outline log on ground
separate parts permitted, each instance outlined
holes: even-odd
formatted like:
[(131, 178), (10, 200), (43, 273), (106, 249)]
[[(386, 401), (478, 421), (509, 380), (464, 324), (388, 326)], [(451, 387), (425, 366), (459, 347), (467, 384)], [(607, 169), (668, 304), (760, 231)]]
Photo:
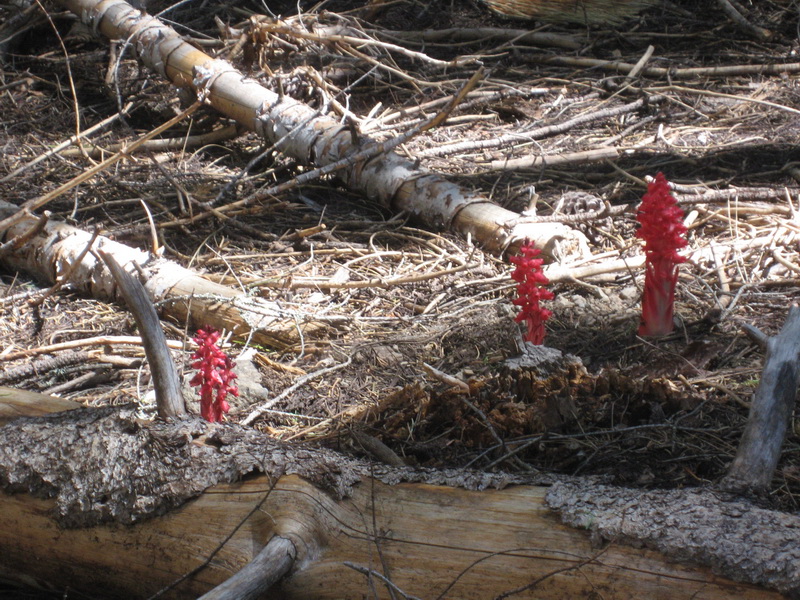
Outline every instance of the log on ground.
[[(0, 265), (8, 269), (23, 271), (49, 284), (55, 284), (66, 264), (72, 269), (69, 282), (76, 291), (100, 300), (119, 300), (119, 289), (110, 272), (94, 253), (83, 252), (90, 243), (96, 248), (101, 248), (127, 269), (134, 265), (144, 274), (144, 286), (151, 300), (160, 305), (163, 316), (183, 325), (188, 321), (194, 329), (207, 325), (230, 331), (238, 336), (274, 348), (285, 348), (297, 342), (301, 335), (310, 336), (321, 331), (325, 326), (309, 316), (286, 310), (277, 303), (254, 297), (240, 290), (216, 283), (172, 261), (152, 256), (144, 251), (116, 242), (104, 236), (93, 237), (90, 233), (54, 219), (33, 235), (27, 235), (36, 226), (37, 218), (28, 215), (6, 230), (0, 229), (0, 243), (24, 237), (26, 242), (19, 248), (0, 257)], [(15, 214), (17, 207), (0, 200), (0, 218)]]
[(252, 431), (190, 419), (174, 423), (141, 423), (129, 408), (80, 409), (47, 417), (16, 420), (0, 429), (0, 567), (4, 578), (113, 597), (146, 598), (197, 569), (164, 597), (193, 599), (223, 582), (250, 562), (275, 534), (291, 540), (298, 552), (294, 570), (280, 584), (280, 598), (359, 598), (376, 588), (379, 597), (390, 597), (377, 575), (385, 576), (406, 593), (422, 598), (487, 598), (535, 584), (514, 598), (580, 598), (601, 592), (604, 598), (780, 598), (779, 594), (717, 576), (707, 568), (673, 563), (657, 552), (611, 541), (596, 545), (589, 532), (565, 526), (545, 502), (548, 486), (515, 484), (520, 480), (499, 475), (453, 471), (418, 471), (367, 464), (329, 452), (281, 444)]
[[(734, 598), (770, 599), (781, 595), (712, 575), (707, 569), (671, 564), (656, 552), (614, 544), (605, 549), (593, 548), (588, 533), (564, 526), (544, 504), (545, 487), (517, 486), (505, 490), (475, 491), (421, 484), (389, 485), (370, 480), (357, 486), (349, 499), (338, 501), (297, 476), (283, 476), (271, 491), (270, 479), (261, 476), (236, 484), (216, 486), (175, 512), (132, 526), (108, 524), (85, 529), (62, 529), (51, 516), (54, 501), (9, 494), (0, 495), (0, 547), (4, 548), (1, 573), (9, 578), (37, 581), (57, 589), (71, 588), (89, 593), (103, 590), (103, 597), (146, 598), (203, 563), (264, 495), (270, 494), (260, 513), (250, 517), (205, 569), (167, 594), (171, 598), (194, 598), (219, 584), (247, 564), (277, 530), (296, 543), (299, 566), (280, 586), (282, 598), (361, 598), (372, 587), (362, 574), (344, 565), (346, 561), (383, 573), (405, 592), (423, 598), (486, 599), (543, 578), (534, 589), (515, 598), (585, 598), (602, 589), (604, 598)], [(376, 581), (381, 597), (389, 597), (384, 587)]]

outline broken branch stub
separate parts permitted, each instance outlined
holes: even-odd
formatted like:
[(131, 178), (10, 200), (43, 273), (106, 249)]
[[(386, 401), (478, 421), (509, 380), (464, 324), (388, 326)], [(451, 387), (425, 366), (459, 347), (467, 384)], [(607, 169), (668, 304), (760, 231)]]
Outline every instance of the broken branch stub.
[(781, 450), (797, 398), (800, 379), (800, 306), (792, 305), (784, 325), (778, 335), (767, 338), (767, 351), (760, 383), (753, 398), (747, 423), (735, 457), (721, 486), (727, 490), (741, 492), (765, 490), (770, 484), (781, 454)]
[(288, 573), (294, 563), (297, 553), (294, 543), (290, 539), (275, 535), (249, 563), (229, 579), (202, 596), (199, 600), (257, 600), (262, 597), (284, 576)]
[[(298, 101), (272, 92), (254, 80), (246, 77), (226, 61), (214, 59), (184, 41), (179, 34), (156, 18), (142, 13), (122, 0), (59, 0), (61, 4), (76, 14), (95, 31), (111, 39), (130, 40), (144, 64), (179, 87), (188, 87), (218, 111), (258, 134), (283, 153), (306, 165), (322, 166), (341, 160), (376, 142), (365, 136), (353, 138), (350, 128)], [(523, 239), (530, 239), (547, 254), (586, 254), (586, 244), (582, 235), (563, 224), (526, 222), (516, 213), (503, 208), (478, 194), (467, 191), (438, 175), (420, 168), (413, 162), (393, 152), (388, 152), (368, 160), (354, 161), (349, 167), (338, 172), (340, 179), (352, 190), (362, 194), (395, 212), (407, 212), (429, 227), (447, 229), (472, 238), (490, 252), (499, 254), (510, 248), (512, 252)]]
[(156, 397), (156, 403), (159, 417), (163, 419), (180, 417), (186, 414), (184, 399), (182, 395), (180, 379), (168, 347), (156, 310), (139, 280), (129, 273), (111, 255), (98, 248), (98, 253), (116, 281), (119, 290), (138, 325), (149, 364)]

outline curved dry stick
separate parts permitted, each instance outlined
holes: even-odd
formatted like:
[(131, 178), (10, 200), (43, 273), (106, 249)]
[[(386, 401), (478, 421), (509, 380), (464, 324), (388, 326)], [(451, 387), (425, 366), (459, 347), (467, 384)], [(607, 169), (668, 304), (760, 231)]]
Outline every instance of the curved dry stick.
[(377, 36), (393, 40), (420, 44), (443, 43), (456, 44), (464, 42), (477, 42), (495, 41), (557, 47), (571, 50), (579, 50), (585, 44), (576, 36), (559, 33), (536, 31), (532, 31), (528, 29), (511, 29), (504, 27), (471, 27), (468, 28), (430, 29), (419, 31), (408, 31), (386, 30), (373, 32)]
[(717, 3), (723, 11), (737, 26), (741, 30), (753, 36), (762, 41), (769, 40), (773, 34), (768, 30), (750, 23), (729, 0), (717, 0)]
[(735, 457), (722, 484), (723, 489), (739, 492), (762, 491), (769, 486), (778, 463), (786, 433), (798, 394), (798, 384), (800, 380), (800, 306), (794, 304), (790, 309), (785, 323), (778, 335), (768, 338), (766, 342), (767, 353), (760, 383), (752, 401), (749, 418)]
[(180, 417), (186, 414), (184, 399), (182, 395), (180, 379), (173, 361), (155, 308), (139, 280), (122, 268), (112, 255), (98, 248), (97, 252), (111, 272), (123, 297), (139, 328), (150, 369), (155, 392), (158, 415), (163, 419)]
[(505, 135), (488, 139), (442, 144), (422, 151), (420, 155), (425, 157), (451, 155), (463, 152), (471, 152), (517, 145), (523, 143), (566, 132), (578, 126), (599, 120), (605, 119), (636, 111), (648, 104), (660, 102), (663, 97), (655, 96), (647, 98), (643, 98), (627, 104), (603, 109), (589, 113), (580, 115), (562, 122), (540, 127), (532, 130)]
[[(800, 62), (793, 63), (765, 64), (728, 65), (708, 67), (692, 67), (671, 69), (660, 67), (644, 67), (639, 74), (644, 76), (658, 78), (669, 78), (673, 81), (677, 79), (689, 79), (707, 77), (724, 77), (748, 75), (763, 75), (790, 74), (800, 72)], [(532, 63), (579, 68), (596, 69), (628, 75), (636, 66), (636, 64), (620, 61), (613, 61), (584, 57), (528, 55), (525, 60)]]

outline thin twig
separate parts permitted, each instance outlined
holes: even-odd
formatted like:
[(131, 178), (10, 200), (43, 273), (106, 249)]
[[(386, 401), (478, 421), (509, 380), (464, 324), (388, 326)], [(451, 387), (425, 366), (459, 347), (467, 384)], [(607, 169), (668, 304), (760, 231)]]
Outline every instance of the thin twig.
[(260, 405), (251, 411), (246, 418), (239, 423), (245, 426), (250, 424), (264, 412), (294, 392), (299, 388), (307, 383), (324, 375), (344, 368), (348, 366), (352, 363), (352, 357), (348, 356), (346, 361), (333, 366), (324, 368), (301, 377), (292, 385), (287, 388), (276, 397)]
[[(722, 78), (727, 77), (749, 75), (771, 75), (792, 74), (800, 72), (800, 62), (793, 63), (767, 64), (729, 65), (710, 67), (698, 67), (669, 69), (660, 67), (646, 67), (639, 73), (645, 76), (672, 80), (717, 77)], [(635, 68), (636, 64), (619, 61), (611, 61), (591, 58), (559, 56), (555, 57), (538, 55), (525, 55), (524, 60), (538, 66), (543, 64), (593, 69), (615, 72), (627, 75)]]
[(3, 231), (27, 217), (29, 213), (41, 207), (103, 171), (126, 157), (138, 147), (171, 127), (196, 111), (202, 104), (198, 101), (175, 117), (149, 132), (114, 155), (84, 172), (52, 191), (42, 196), (28, 201), (21, 205), (16, 213), (0, 222), (0, 231)]
[(406, 593), (395, 584), (383, 575), (375, 570), (360, 566), (348, 561), (344, 561), (342, 564), (368, 577), (375, 577), (381, 580), (386, 585), (407, 600), (421, 600), (420, 598)]
[(749, 22), (728, 0), (717, 0), (717, 3), (729, 18), (743, 31), (762, 41), (768, 40), (772, 37), (772, 33), (766, 29), (755, 25)]
[(600, 120), (614, 117), (633, 112), (642, 108), (648, 103), (660, 102), (661, 97), (655, 96), (646, 100), (640, 99), (634, 102), (620, 106), (603, 109), (580, 115), (566, 121), (530, 130), (487, 139), (439, 145), (425, 150), (418, 154), (423, 157), (444, 156), (462, 153), (479, 152), (488, 149), (493, 149), (514, 146), (530, 141), (566, 132), (576, 127)]
[[(10, 361), (45, 354), (49, 354), (61, 351), (94, 346), (102, 346), (125, 345), (143, 346), (142, 338), (138, 336), (98, 336), (42, 346), (36, 348), (3, 354), (0, 354), (0, 362)], [(183, 342), (172, 340), (167, 340), (167, 344), (170, 349), (178, 350), (182, 350), (186, 347)]]
[(612, 546), (609, 543), (607, 546), (592, 556), (588, 557), (576, 564), (552, 571), (543, 575), (526, 585), (508, 591), (496, 596), (494, 600), (503, 600), (511, 596), (530, 590), (534, 589), (541, 583), (559, 574), (579, 569), (595, 561), (606, 552)]
[(601, 148), (569, 153), (554, 154), (497, 160), (492, 161), (482, 169), (486, 171), (504, 171), (519, 170), (542, 169), (550, 167), (587, 163), (619, 158), (623, 154), (632, 155), (638, 150), (645, 150), (645, 148), (630, 148), (626, 149), (620, 148)]

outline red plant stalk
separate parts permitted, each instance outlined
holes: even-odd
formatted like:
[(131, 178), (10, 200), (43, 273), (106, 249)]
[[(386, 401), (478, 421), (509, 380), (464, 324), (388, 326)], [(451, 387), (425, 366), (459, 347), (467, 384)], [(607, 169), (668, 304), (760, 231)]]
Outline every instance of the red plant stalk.
[(219, 348), (220, 332), (210, 327), (205, 329), (201, 328), (193, 339), (198, 346), (197, 351), (191, 357), (193, 361), (192, 366), (197, 372), (190, 382), (190, 386), (200, 386), (201, 416), (209, 422), (222, 422), (224, 414), (228, 412), (230, 407), (226, 399), (228, 394), (239, 396), (238, 388), (232, 383), (237, 376), (233, 373), (234, 361)]
[(671, 333), (675, 327), (673, 322), (675, 290), (678, 274), (678, 265), (687, 260), (677, 252), (688, 244), (685, 237), (687, 230), (683, 223), (683, 213), (670, 191), (669, 185), (663, 173), (658, 173), (655, 179), (649, 184), (637, 214), (637, 219), (641, 226), (635, 235), (645, 241), (646, 267), (641, 320), (638, 332), (642, 336), (661, 336)]
[(555, 297), (552, 292), (544, 288), (549, 282), (543, 273), (541, 267), (544, 260), (536, 257), (541, 253), (526, 239), (520, 249), (520, 255), (508, 258), (517, 267), (511, 274), (512, 279), (517, 282), (517, 298), (512, 301), (521, 310), (514, 320), (519, 323), (524, 321), (527, 326), (525, 340), (536, 345), (542, 345), (545, 335), (544, 323), (553, 313), (539, 305), (540, 300), (551, 300)]

